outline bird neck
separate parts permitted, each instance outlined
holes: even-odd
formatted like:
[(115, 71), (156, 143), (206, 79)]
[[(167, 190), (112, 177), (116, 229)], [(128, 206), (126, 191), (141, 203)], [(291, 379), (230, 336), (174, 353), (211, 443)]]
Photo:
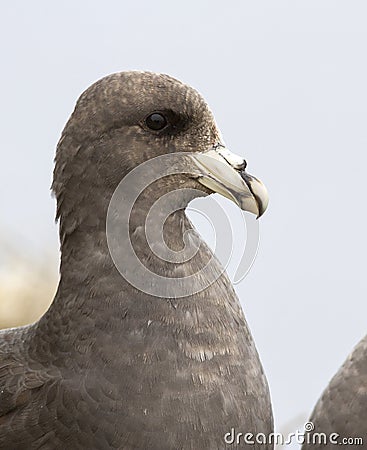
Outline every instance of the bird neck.
[[(148, 189), (137, 200), (132, 210), (126, 213), (126, 204), (121, 201), (122, 209), (117, 211), (112, 208), (111, 219), (117, 218), (116, 228), (109, 228), (109, 212), (111, 208), (111, 195), (93, 196), (93, 192), (89, 192), (74, 210), (78, 219), (61, 215), (63, 221), (61, 247), (60, 281), (55, 298), (47, 313), (35, 327), (44, 331), (39, 336), (47, 334), (51, 348), (71, 351), (77, 344), (75, 333), (82, 339), (84, 335), (113, 334), (118, 342), (130, 327), (136, 327), (138, 323), (151, 320), (152, 310), (161, 317), (177, 316), (175, 308), (192, 309), (198, 308), (191, 294), (199, 292), (209, 310), (215, 310), (213, 303), (218, 303), (215, 287), (200, 284), (213, 275), (215, 280), (221, 278), (221, 285), (226, 296), (231, 290), (230, 283), (217, 262), (208, 248), (195, 231), (185, 213), (185, 207), (193, 197), (184, 190), (179, 191), (180, 198), (170, 197), (171, 204), (164, 203), (161, 208), (157, 200), (173, 189), (166, 183), (166, 190)], [(184, 285), (186, 291), (178, 291), (169, 287), (172, 279), (184, 280), (191, 277)], [(126, 316), (137, 317), (137, 321), (127, 325)], [(134, 251), (129, 253), (125, 243), (130, 243)], [(152, 205), (156, 205), (153, 216), (149, 218)], [(202, 321), (210, 320), (210, 313), (203, 317)], [(127, 237), (119, 231), (128, 228)], [(207, 271), (196, 276), (203, 267)], [(116, 255), (110, 254), (117, 250), (122, 250)], [(158, 276), (158, 282), (153, 278), (151, 274)], [(89, 205), (94, 205), (92, 213)], [(175, 211), (167, 215), (167, 210)], [(158, 286), (158, 291), (150, 289)], [(172, 290), (164, 291), (167, 286)], [(174, 255), (180, 255), (176, 261)]]
[[(61, 249), (60, 280), (56, 295), (44, 321), (59, 320), (68, 327), (73, 323), (74, 327), (78, 328), (78, 322), (83, 322), (86, 317), (93, 318), (106, 325), (111, 319), (111, 315), (122, 318), (126, 310), (135, 306), (131, 302), (132, 297), (143, 299), (139, 307), (143, 315), (144, 303), (150, 295), (140, 291), (139, 287), (134, 287), (130, 284), (128, 274), (123, 273), (125, 269), (129, 269), (132, 263), (129, 256), (122, 253), (117, 265), (112, 257), (105, 226), (90, 226), (82, 221), (80, 225), (64, 239)], [(183, 209), (176, 211), (170, 215), (164, 223), (162, 235), (158, 235), (158, 241), (154, 242), (155, 232), (144, 221), (146, 214), (138, 203), (135, 213), (130, 216), (129, 234), (135, 254), (147, 269), (152, 271), (162, 277), (173, 277), (188, 274), (192, 268), (188, 262), (169, 263), (155, 254), (154, 243), (158, 247), (164, 242), (174, 253), (183, 249), (186, 234), (194, 231), (192, 226)], [(195, 267), (200, 266), (200, 259), (206, 260), (199, 252), (195, 256)], [(151, 241), (148, 246), (146, 234), (150, 233)]]
[[(163, 286), (172, 278), (193, 276), (189, 284), (192, 294), (175, 298), (153, 295), (148, 291), (132, 285), (116, 266), (112, 258), (105, 229), (88, 227), (76, 229), (63, 243), (59, 287), (51, 307), (35, 326), (35, 335), (30, 345), (31, 351), (36, 352), (35, 357), (49, 363), (50, 354), (54, 355), (56, 365), (73, 364), (73, 354), (84, 355), (82, 364), (88, 367), (90, 355), (96, 353), (103, 359), (108, 357), (113, 346), (116, 355), (121, 353), (121, 349), (130, 345), (132, 340), (157, 332), (157, 337), (167, 336), (172, 345), (188, 345), (187, 333), (194, 333), (204, 337), (209, 333), (211, 342), (222, 349), (224, 336), (228, 327), (246, 326), (230, 281), (206, 245), (195, 232), (183, 209), (176, 211), (167, 218), (164, 228), (164, 237), (168, 248), (179, 251), (184, 243), (187, 250), (197, 249), (190, 260), (170, 264), (154, 255), (147, 247), (145, 237), (141, 231), (144, 214), (138, 209), (136, 214), (131, 216), (130, 233), (138, 257), (148, 268), (163, 277)], [(204, 266), (214, 277), (211, 283), (203, 287), (200, 282), (209, 278), (207, 273), (196, 275)], [(127, 257), (122, 263), (122, 269), (129, 268), (131, 261)], [(213, 323), (221, 330), (218, 336), (212, 333)], [(226, 342), (229, 349), (233, 342)]]
[[(156, 211), (154, 216), (156, 220), (147, 222), (145, 211), (138, 206), (130, 216), (129, 224), (117, 222), (117, 231), (105, 225), (97, 227), (81, 226), (68, 236), (64, 241), (61, 248), (60, 285), (64, 282), (75, 284), (78, 280), (82, 284), (100, 284), (99, 278), (104, 276), (123, 278), (120, 270), (129, 265), (131, 254), (124, 253), (126, 240), (134, 251), (135, 256), (159, 272), (162, 267), (166, 268), (167, 261), (161, 258), (162, 254), (156, 253), (157, 247), (165, 244), (167, 251), (178, 252), (185, 247), (187, 233), (195, 231), (183, 208), (176, 211), (163, 220), (164, 213)], [(116, 248), (122, 245), (118, 261), (114, 255)], [(127, 231), (126, 236), (121, 231), (125, 226)]]

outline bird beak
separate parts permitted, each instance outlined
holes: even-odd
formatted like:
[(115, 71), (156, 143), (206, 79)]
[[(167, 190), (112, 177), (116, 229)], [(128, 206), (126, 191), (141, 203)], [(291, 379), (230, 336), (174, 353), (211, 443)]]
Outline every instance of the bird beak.
[(253, 176), (245, 172), (246, 162), (243, 158), (231, 152), (219, 143), (208, 151), (191, 154), (191, 156), (199, 170), (199, 175), (197, 179), (200, 183), (214, 192), (221, 194), (233, 201), (242, 209), (250, 212), (254, 214), (259, 218), (265, 211), (268, 205), (268, 196), (267, 191), (262, 182)]

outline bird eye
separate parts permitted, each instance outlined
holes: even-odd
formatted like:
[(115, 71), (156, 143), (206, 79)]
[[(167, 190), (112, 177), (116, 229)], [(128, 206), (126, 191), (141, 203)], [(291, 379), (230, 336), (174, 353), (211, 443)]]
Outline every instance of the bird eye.
[(161, 130), (166, 127), (167, 123), (167, 121), (165, 117), (160, 113), (151, 113), (145, 120), (146, 126), (150, 129), (156, 131)]

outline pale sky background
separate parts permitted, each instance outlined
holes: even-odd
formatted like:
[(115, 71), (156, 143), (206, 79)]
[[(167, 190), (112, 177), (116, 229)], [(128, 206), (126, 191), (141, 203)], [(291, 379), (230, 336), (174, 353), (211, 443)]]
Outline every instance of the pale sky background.
[[(270, 208), (261, 221), (261, 244), (258, 257), (250, 273), (237, 288), (270, 384), (276, 423), (279, 429), (298, 416), (301, 425), (332, 376), (367, 329), (367, 312), (365, 266), (367, 217), (365, 203), (367, 157), (367, 3), (361, 0), (352, 2), (333, 0), (193, 1), (65, 1), (61, 3), (34, 0), (6, 2), (0, 8), (2, 69), (0, 73), (1, 104), (0, 225), (1, 239), (19, 246), (35, 258), (44, 251), (58, 253), (57, 229), (53, 222), (55, 206), (49, 192), (55, 145), (78, 96), (92, 82), (109, 73), (122, 70), (141, 69), (168, 73), (196, 87), (205, 97), (213, 110), (228, 147), (248, 160), (249, 170), (266, 182), (271, 198)], [(242, 225), (234, 221), (234, 231)]]

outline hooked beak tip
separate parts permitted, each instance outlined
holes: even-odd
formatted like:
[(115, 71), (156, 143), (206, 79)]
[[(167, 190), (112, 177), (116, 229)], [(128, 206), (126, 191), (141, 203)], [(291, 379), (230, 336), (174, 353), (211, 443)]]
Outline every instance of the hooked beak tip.
[(269, 198), (267, 190), (264, 184), (254, 176), (249, 174), (243, 170), (240, 173), (242, 178), (245, 182), (254, 198), (257, 204), (258, 209), (258, 213), (257, 218), (258, 219), (264, 214), (268, 206)]

